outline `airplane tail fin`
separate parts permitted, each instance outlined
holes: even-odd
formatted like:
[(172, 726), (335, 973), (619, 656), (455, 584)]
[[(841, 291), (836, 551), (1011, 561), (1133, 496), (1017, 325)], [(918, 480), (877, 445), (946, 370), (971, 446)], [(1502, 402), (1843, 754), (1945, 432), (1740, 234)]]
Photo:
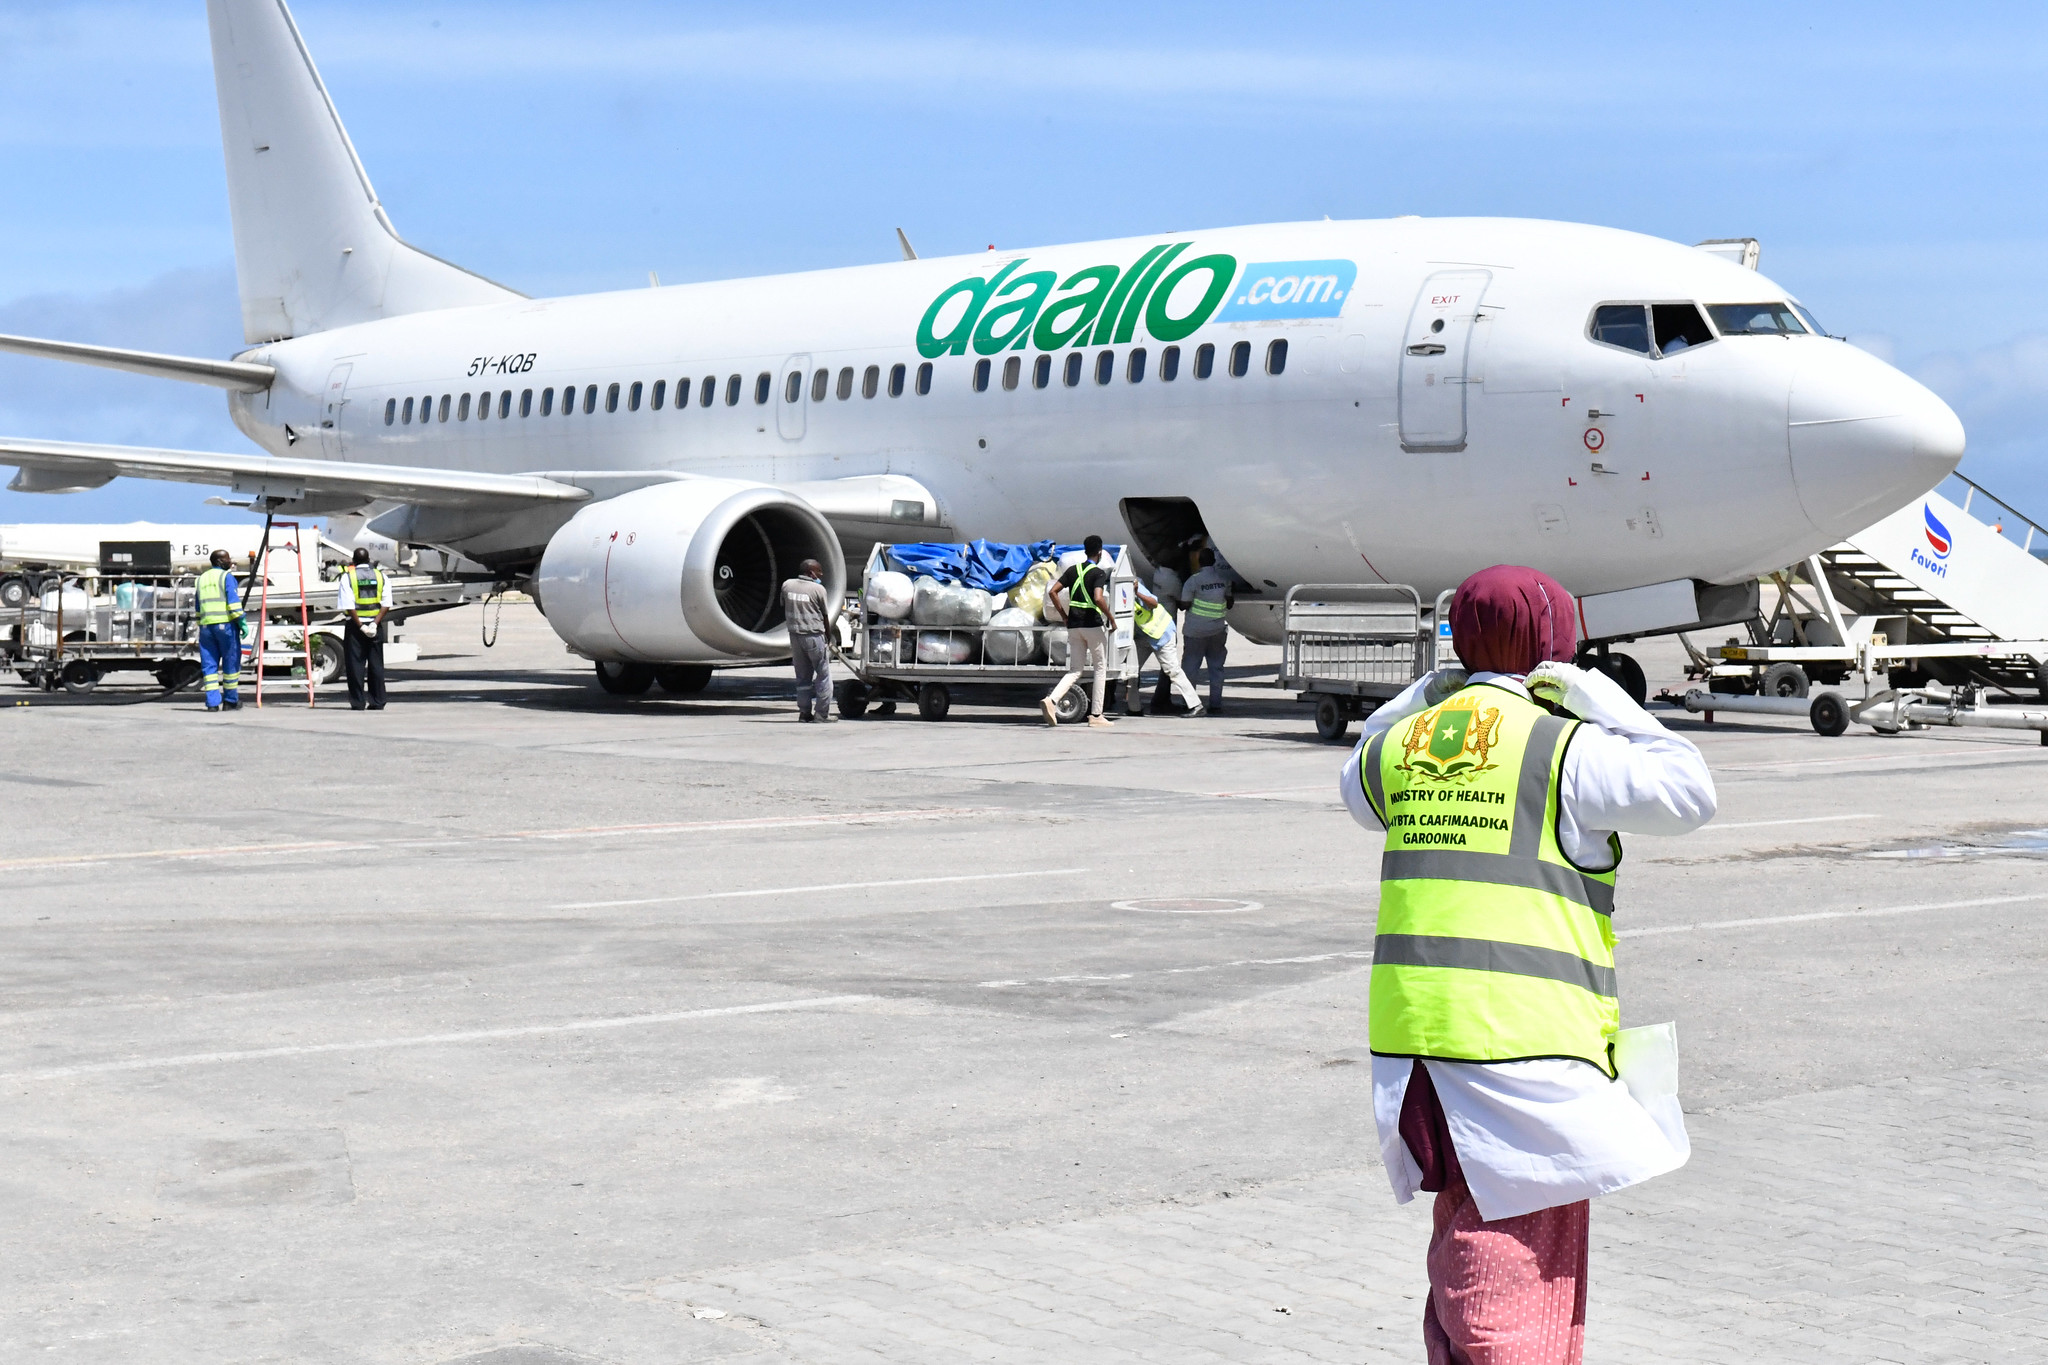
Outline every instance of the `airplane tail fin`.
[(207, 0), (245, 335), (254, 344), (391, 316), (511, 300), (523, 296), (408, 245), (399, 236), (379, 202), (284, 0)]

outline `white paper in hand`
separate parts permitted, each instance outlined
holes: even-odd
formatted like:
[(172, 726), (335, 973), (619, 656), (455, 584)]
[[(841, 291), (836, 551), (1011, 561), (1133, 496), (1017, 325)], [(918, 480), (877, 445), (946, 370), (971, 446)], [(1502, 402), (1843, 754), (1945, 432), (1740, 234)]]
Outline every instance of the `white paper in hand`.
[(1614, 1060), (1620, 1079), (1634, 1100), (1647, 1112), (1680, 1158), (1680, 1164), (1690, 1156), (1690, 1145), (1678, 1096), (1678, 1062), (1675, 1023), (1669, 1022), (1619, 1030), (1614, 1039)]

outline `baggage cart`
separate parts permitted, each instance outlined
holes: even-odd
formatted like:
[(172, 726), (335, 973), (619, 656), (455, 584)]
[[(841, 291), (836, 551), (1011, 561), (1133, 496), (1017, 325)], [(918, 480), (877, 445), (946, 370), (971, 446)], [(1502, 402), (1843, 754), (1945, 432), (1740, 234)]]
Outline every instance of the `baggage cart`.
[[(1064, 626), (1043, 622), (1027, 627), (922, 625), (910, 619), (889, 620), (867, 609), (865, 585), (887, 568), (887, 545), (876, 543), (865, 565), (859, 593), (850, 593), (843, 620), (851, 625), (851, 641), (836, 652), (851, 676), (836, 686), (838, 710), (847, 719), (859, 718), (872, 708), (882, 715), (893, 714), (898, 702), (914, 703), (922, 719), (944, 720), (956, 696), (970, 688), (982, 703), (1038, 701), (1069, 669), (1065, 663), (1048, 662), (1048, 648), (1063, 638)], [(1134, 636), (1135, 581), (1124, 545), (1104, 547), (1110, 559), (1110, 595), (1115, 625), (1107, 641), (1109, 678), (1131, 686), (1138, 672)], [(921, 636), (968, 636), (966, 663), (919, 662), (917, 653)], [(1023, 663), (989, 662), (987, 636), (1029, 630), (1032, 643)], [(1084, 719), (1090, 701), (1086, 677), (1060, 701), (1057, 713), (1061, 724)]]
[[(1438, 666), (1439, 625), (1449, 593), (1439, 597), (1436, 609), (1425, 614), (1417, 590), (1405, 585), (1301, 584), (1289, 589), (1283, 602), (1280, 686), (1297, 690), (1296, 701), (1313, 705), (1317, 736), (1328, 742), (1341, 742), (1351, 724)], [(1442, 651), (1450, 649), (1447, 632), (1440, 641)]]

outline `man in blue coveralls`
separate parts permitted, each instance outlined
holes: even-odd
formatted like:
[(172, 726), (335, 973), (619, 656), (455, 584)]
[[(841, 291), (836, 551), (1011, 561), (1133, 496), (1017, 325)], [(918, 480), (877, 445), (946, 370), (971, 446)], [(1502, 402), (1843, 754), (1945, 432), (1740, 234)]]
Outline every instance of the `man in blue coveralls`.
[(207, 711), (239, 710), (240, 634), (244, 614), (236, 578), (231, 571), (232, 557), (226, 549), (213, 550), (209, 566), (196, 580), (196, 600), (199, 628), (199, 644)]

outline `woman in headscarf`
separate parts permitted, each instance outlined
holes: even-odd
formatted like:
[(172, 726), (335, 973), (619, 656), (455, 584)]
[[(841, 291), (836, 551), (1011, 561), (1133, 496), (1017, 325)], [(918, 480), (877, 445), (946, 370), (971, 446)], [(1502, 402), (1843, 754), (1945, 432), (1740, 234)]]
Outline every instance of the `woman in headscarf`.
[(1605, 675), (1572, 666), (1577, 640), (1575, 603), (1556, 580), (1531, 568), (1496, 565), (1465, 580), (1450, 607), (1453, 644), (1466, 669), (1432, 672), (1374, 713), (1344, 767), (1339, 790), (1361, 826), (1388, 830), (1370, 990), (1374, 1099), (1382, 1156), (1398, 1201), (1436, 1192), (1423, 1332), (1431, 1365), (1578, 1365), (1585, 1327), (1589, 1199), (1677, 1168), (1690, 1153), (1675, 1095), (1675, 1042), (1669, 1025), (1620, 1031), (1611, 921), (1622, 833), (1681, 835), (1706, 823), (1717, 807), (1713, 782), (1696, 747), (1666, 730)]

